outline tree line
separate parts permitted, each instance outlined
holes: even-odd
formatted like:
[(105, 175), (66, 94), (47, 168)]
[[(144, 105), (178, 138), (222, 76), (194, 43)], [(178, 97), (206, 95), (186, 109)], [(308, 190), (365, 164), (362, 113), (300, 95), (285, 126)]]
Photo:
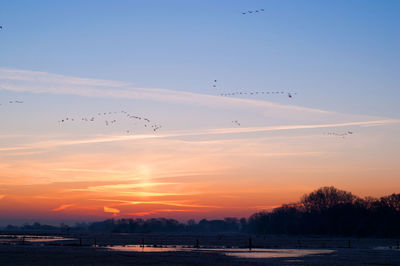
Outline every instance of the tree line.
[(36, 223), (19, 227), (10, 225), (2, 229), (8, 231), (44, 231), (83, 232), (144, 233), (242, 233), (263, 234), (316, 235), (374, 237), (400, 237), (400, 194), (394, 194), (378, 198), (367, 197), (363, 198), (356, 196), (351, 193), (331, 187), (322, 187), (302, 197), (297, 203), (285, 204), (270, 211), (263, 211), (255, 213), (248, 218), (226, 218), (222, 220), (211, 220), (203, 219), (197, 222), (193, 219), (183, 223), (173, 219), (162, 218), (140, 219), (110, 219), (103, 221), (88, 223), (79, 223), (72, 227), (63, 224), (58, 227)]
[(358, 197), (348, 192), (331, 187), (323, 187), (307, 195), (304, 195), (298, 203), (284, 205), (269, 212), (263, 211), (252, 215), (249, 219), (249, 227), (253, 233), (270, 234), (301, 234), (305, 235), (310, 234), (340, 236), (355, 236), (364, 237), (368, 236), (383, 237), (400, 237), (400, 194), (394, 194), (378, 198), (367, 197), (363, 198)]

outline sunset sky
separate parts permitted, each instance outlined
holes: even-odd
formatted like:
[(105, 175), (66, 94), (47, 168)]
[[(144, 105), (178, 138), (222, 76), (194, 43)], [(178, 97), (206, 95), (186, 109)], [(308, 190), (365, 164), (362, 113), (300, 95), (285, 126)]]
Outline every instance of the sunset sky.
[[(400, 36), (400, 1), (294, 1), (177, 0), (121, 1), (40, 1), (3, 1), (0, 5), (0, 172), (0, 226), (35, 221), (50, 223), (102, 220), (108, 218), (169, 217), (181, 220), (206, 218), (247, 217), (254, 212), (297, 201), (302, 195), (322, 186), (334, 186), (361, 196), (378, 197), (400, 191)], [(220, 95), (233, 92), (248, 93), (225, 96)], [(265, 11), (241, 14), (260, 9)]]

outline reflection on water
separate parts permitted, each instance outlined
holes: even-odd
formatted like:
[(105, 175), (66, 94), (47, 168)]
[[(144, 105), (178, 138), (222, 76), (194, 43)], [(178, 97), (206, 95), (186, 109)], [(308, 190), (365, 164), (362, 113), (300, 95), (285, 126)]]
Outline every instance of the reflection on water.
[(379, 250), (395, 250), (400, 251), (400, 247), (398, 246), (377, 246), (379, 247), (375, 247), (372, 249)]
[(134, 245), (116, 245), (114, 246), (107, 246), (108, 249), (117, 251), (121, 251), (142, 252), (161, 252), (182, 251), (189, 251), (194, 250), (193, 248), (182, 246), (165, 246), (161, 247), (155, 246), (150, 246)]
[(302, 257), (310, 255), (316, 255), (329, 254), (334, 252), (334, 250), (326, 250), (314, 249), (316, 250), (308, 249), (253, 249), (255, 250), (244, 252), (226, 252), (225, 254), (229, 256), (231, 256), (243, 258), (275, 258), (298, 257)]
[(58, 241), (73, 240), (77, 240), (73, 238), (66, 238), (58, 236), (44, 236), (24, 235), (0, 235), (0, 243), (3, 242), (25, 241), (28, 242), (47, 242)]
[(267, 249), (257, 248), (250, 250), (246, 249), (234, 248), (195, 248), (187, 246), (149, 246), (133, 245), (129, 245), (121, 246), (117, 245), (115, 246), (107, 246), (108, 249), (116, 251), (146, 252), (160, 252), (189, 251), (212, 252), (221, 252), (225, 254), (225, 255), (243, 258), (276, 258), (297, 257), (301, 257), (309, 255), (316, 255), (333, 253), (335, 250), (317, 249)]

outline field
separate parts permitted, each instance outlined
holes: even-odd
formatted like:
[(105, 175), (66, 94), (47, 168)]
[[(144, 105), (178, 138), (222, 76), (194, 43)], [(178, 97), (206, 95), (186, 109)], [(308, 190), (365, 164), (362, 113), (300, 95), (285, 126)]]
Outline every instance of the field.
[[(308, 237), (262, 236), (251, 236), (251, 242), (253, 250), (258, 248), (306, 250), (310, 249), (325, 250), (332, 250), (332, 253), (299, 257), (271, 258), (240, 258), (228, 256), (223, 252), (203, 251), (207, 247), (224, 247), (228, 248), (241, 247), (248, 251), (249, 235), (235, 235), (227, 234), (209, 235), (133, 234), (77, 234), (61, 235), (72, 240), (41, 242), (38, 238), (33, 242), (28, 241), (29, 235), (25, 233), (25, 238), (15, 234), (1, 237), (2, 241), (0, 245), (0, 265), (7, 265), (194, 265), (303, 265), (400, 265), (400, 252), (397, 241), (393, 239), (371, 239)], [(144, 243), (144, 249), (152, 247), (183, 245), (189, 247), (194, 247), (199, 244), (200, 250), (160, 252), (135, 252), (111, 251), (105, 246), (116, 245), (131, 245)], [(40, 234), (40, 237), (54, 236), (54, 234)]]

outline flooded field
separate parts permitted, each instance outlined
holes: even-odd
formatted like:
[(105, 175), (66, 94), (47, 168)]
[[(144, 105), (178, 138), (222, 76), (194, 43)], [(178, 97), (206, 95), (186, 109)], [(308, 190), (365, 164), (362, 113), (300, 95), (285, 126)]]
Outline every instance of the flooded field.
[(107, 248), (113, 251), (138, 252), (214, 252), (223, 253), (224, 255), (242, 258), (278, 258), (297, 257), (301, 257), (311, 255), (327, 254), (335, 252), (334, 250), (314, 249), (267, 249), (257, 248), (253, 249), (235, 248), (197, 248), (185, 246), (163, 246), (159, 247), (155, 246), (129, 245), (119, 245), (117, 246), (108, 246)]
[(69, 238), (58, 236), (50, 236), (30, 235), (0, 235), (0, 244), (2, 243), (23, 242), (47, 242), (62, 241), (77, 240), (74, 238)]
[[(316, 237), (260, 236), (218, 234), (212, 235), (120, 234), (53, 234), (8, 234), (0, 235), (0, 265), (64, 265), (162, 265), (166, 266), (173, 265), (209, 266), (214, 265), (224, 266), (249, 265), (361, 265), (367, 264), (390, 265), (400, 265), (400, 253), (396, 246), (397, 240), (391, 239), (356, 239)], [(249, 239), (251, 239), (253, 247), (249, 249)]]
[(302, 249), (257, 249), (250, 251), (234, 251), (232, 252), (228, 251), (223, 253), (228, 256), (232, 256), (242, 258), (259, 258), (257, 259), (266, 258), (294, 258), (307, 256), (312, 255), (318, 255), (334, 253), (334, 250), (326, 250), (320, 249), (322, 250)]

